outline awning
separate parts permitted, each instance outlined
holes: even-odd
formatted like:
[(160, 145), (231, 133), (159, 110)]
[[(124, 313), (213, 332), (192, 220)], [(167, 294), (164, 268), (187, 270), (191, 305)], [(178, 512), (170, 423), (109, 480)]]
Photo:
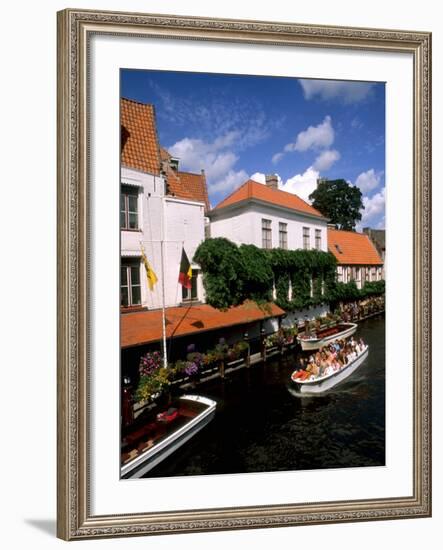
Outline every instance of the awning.
[[(264, 304), (259, 306), (254, 302), (248, 301), (240, 306), (230, 308), (225, 311), (220, 311), (206, 304), (199, 304), (170, 308), (166, 308), (166, 332), (167, 338), (185, 336), (193, 334), (198, 334), (226, 327), (242, 325), (275, 317), (280, 317), (284, 315), (285, 311), (273, 303)], [(141, 311), (132, 313), (125, 313), (121, 315), (121, 348), (127, 348), (159, 341), (162, 339), (162, 310)]]

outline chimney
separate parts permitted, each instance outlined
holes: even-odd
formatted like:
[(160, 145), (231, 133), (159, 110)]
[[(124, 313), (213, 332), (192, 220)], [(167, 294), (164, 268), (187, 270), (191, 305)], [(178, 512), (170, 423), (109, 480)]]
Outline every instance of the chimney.
[(266, 186), (273, 189), (278, 189), (278, 178), (276, 174), (267, 174), (265, 177), (266, 182)]

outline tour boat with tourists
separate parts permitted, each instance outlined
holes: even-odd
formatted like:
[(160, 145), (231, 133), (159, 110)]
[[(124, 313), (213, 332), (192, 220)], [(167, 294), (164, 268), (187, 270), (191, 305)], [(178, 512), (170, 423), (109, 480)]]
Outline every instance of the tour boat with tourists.
[(341, 322), (333, 326), (327, 327), (303, 333), (297, 336), (297, 340), (300, 344), (303, 351), (309, 351), (318, 349), (336, 341), (350, 337), (357, 331), (357, 323), (349, 323)]
[(351, 361), (330, 373), (322, 376), (309, 376), (309, 378), (301, 379), (298, 377), (299, 371), (294, 371), (291, 376), (291, 379), (297, 391), (298, 392), (305, 395), (322, 393), (334, 387), (350, 376), (352, 374), (360, 367), (367, 357), (369, 352), (369, 345), (364, 345)]
[(215, 414), (216, 402), (209, 398), (197, 395), (184, 395), (174, 401), (166, 408), (159, 412), (151, 411), (140, 415), (129, 428), (122, 432), (121, 457), (121, 478), (137, 478), (141, 477), (178, 449), (212, 420)]

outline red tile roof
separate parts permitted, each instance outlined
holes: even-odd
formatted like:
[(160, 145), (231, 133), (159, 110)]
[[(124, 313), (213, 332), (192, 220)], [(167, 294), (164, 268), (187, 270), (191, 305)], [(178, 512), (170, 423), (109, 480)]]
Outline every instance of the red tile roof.
[[(195, 201), (202, 202), (205, 204), (205, 212), (210, 208), (205, 175), (204, 172), (197, 174), (186, 172), (176, 171), (167, 165), (165, 166), (166, 172), (168, 194), (174, 196)], [(162, 155), (165, 156), (166, 150)]]
[(273, 189), (265, 185), (251, 180), (249, 180), (219, 203), (215, 208), (217, 210), (236, 203), (253, 199), (279, 206), (292, 209), (307, 214), (324, 218), (321, 213), (295, 194), (277, 189)]
[(197, 174), (179, 171), (177, 176), (179, 177), (183, 187), (185, 189), (189, 192), (194, 199), (200, 202), (204, 202), (206, 206), (206, 210), (210, 209), (209, 201), (206, 182), (206, 178), (204, 172)]
[(172, 157), (172, 156), (164, 147), (160, 147), (160, 156), (162, 161), (171, 159)]
[[(189, 335), (195, 333), (200, 333), (225, 327), (240, 325), (272, 317), (281, 316), (286, 312), (272, 302), (260, 308), (256, 303), (248, 301), (240, 306), (230, 308), (225, 311), (220, 311), (206, 304), (202, 304), (183, 307), (166, 308), (166, 333), (168, 338)], [(123, 314), (121, 316), (121, 347), (126, 348), (158, 341), (162, 339), (162, 314), (161, 309)]]
[(339, 264), (346, 265), (384, 265), (375, 247), (367, 235), (350, 231), (337, 230), (333, 229), (328, 229), (328, 249), (336, 258)]
[(161, 166), (160, 155), (156, 126), (154, 106), (149, 104), (144, 104), (134, 101), (122, 98), (120, 103), (121, 109), (121, 161), (124, 166), (152, 174), (159, 175)]

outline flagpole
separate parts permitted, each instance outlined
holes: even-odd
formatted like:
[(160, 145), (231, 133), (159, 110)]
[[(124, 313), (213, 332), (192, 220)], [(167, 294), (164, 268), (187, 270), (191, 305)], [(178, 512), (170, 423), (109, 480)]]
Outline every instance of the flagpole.
[(165, 271), (164, 266), (164, 242), (162, 239), (161, 246), (161, 252), (162, 274), (162, 325), (163, 347), (163, 357), (164, 367), (168, 367), (167, 356), (166, 333), (166, 328), (165, 305), (165, 290), (164, 275)]
[(165, 230), (164, 224), (165, 216), (165, 202), (163, 197), (162, 202), (162, 209), (161, 240), (161, 254), (162, 276), (162, 326), (163, 348), (163, 364), (166, 369), (168, 365), (167, 355), (166, 332), (166, 325), (165, 302), (165, 280), (164, 282), (165, 274), (164, 252)]

